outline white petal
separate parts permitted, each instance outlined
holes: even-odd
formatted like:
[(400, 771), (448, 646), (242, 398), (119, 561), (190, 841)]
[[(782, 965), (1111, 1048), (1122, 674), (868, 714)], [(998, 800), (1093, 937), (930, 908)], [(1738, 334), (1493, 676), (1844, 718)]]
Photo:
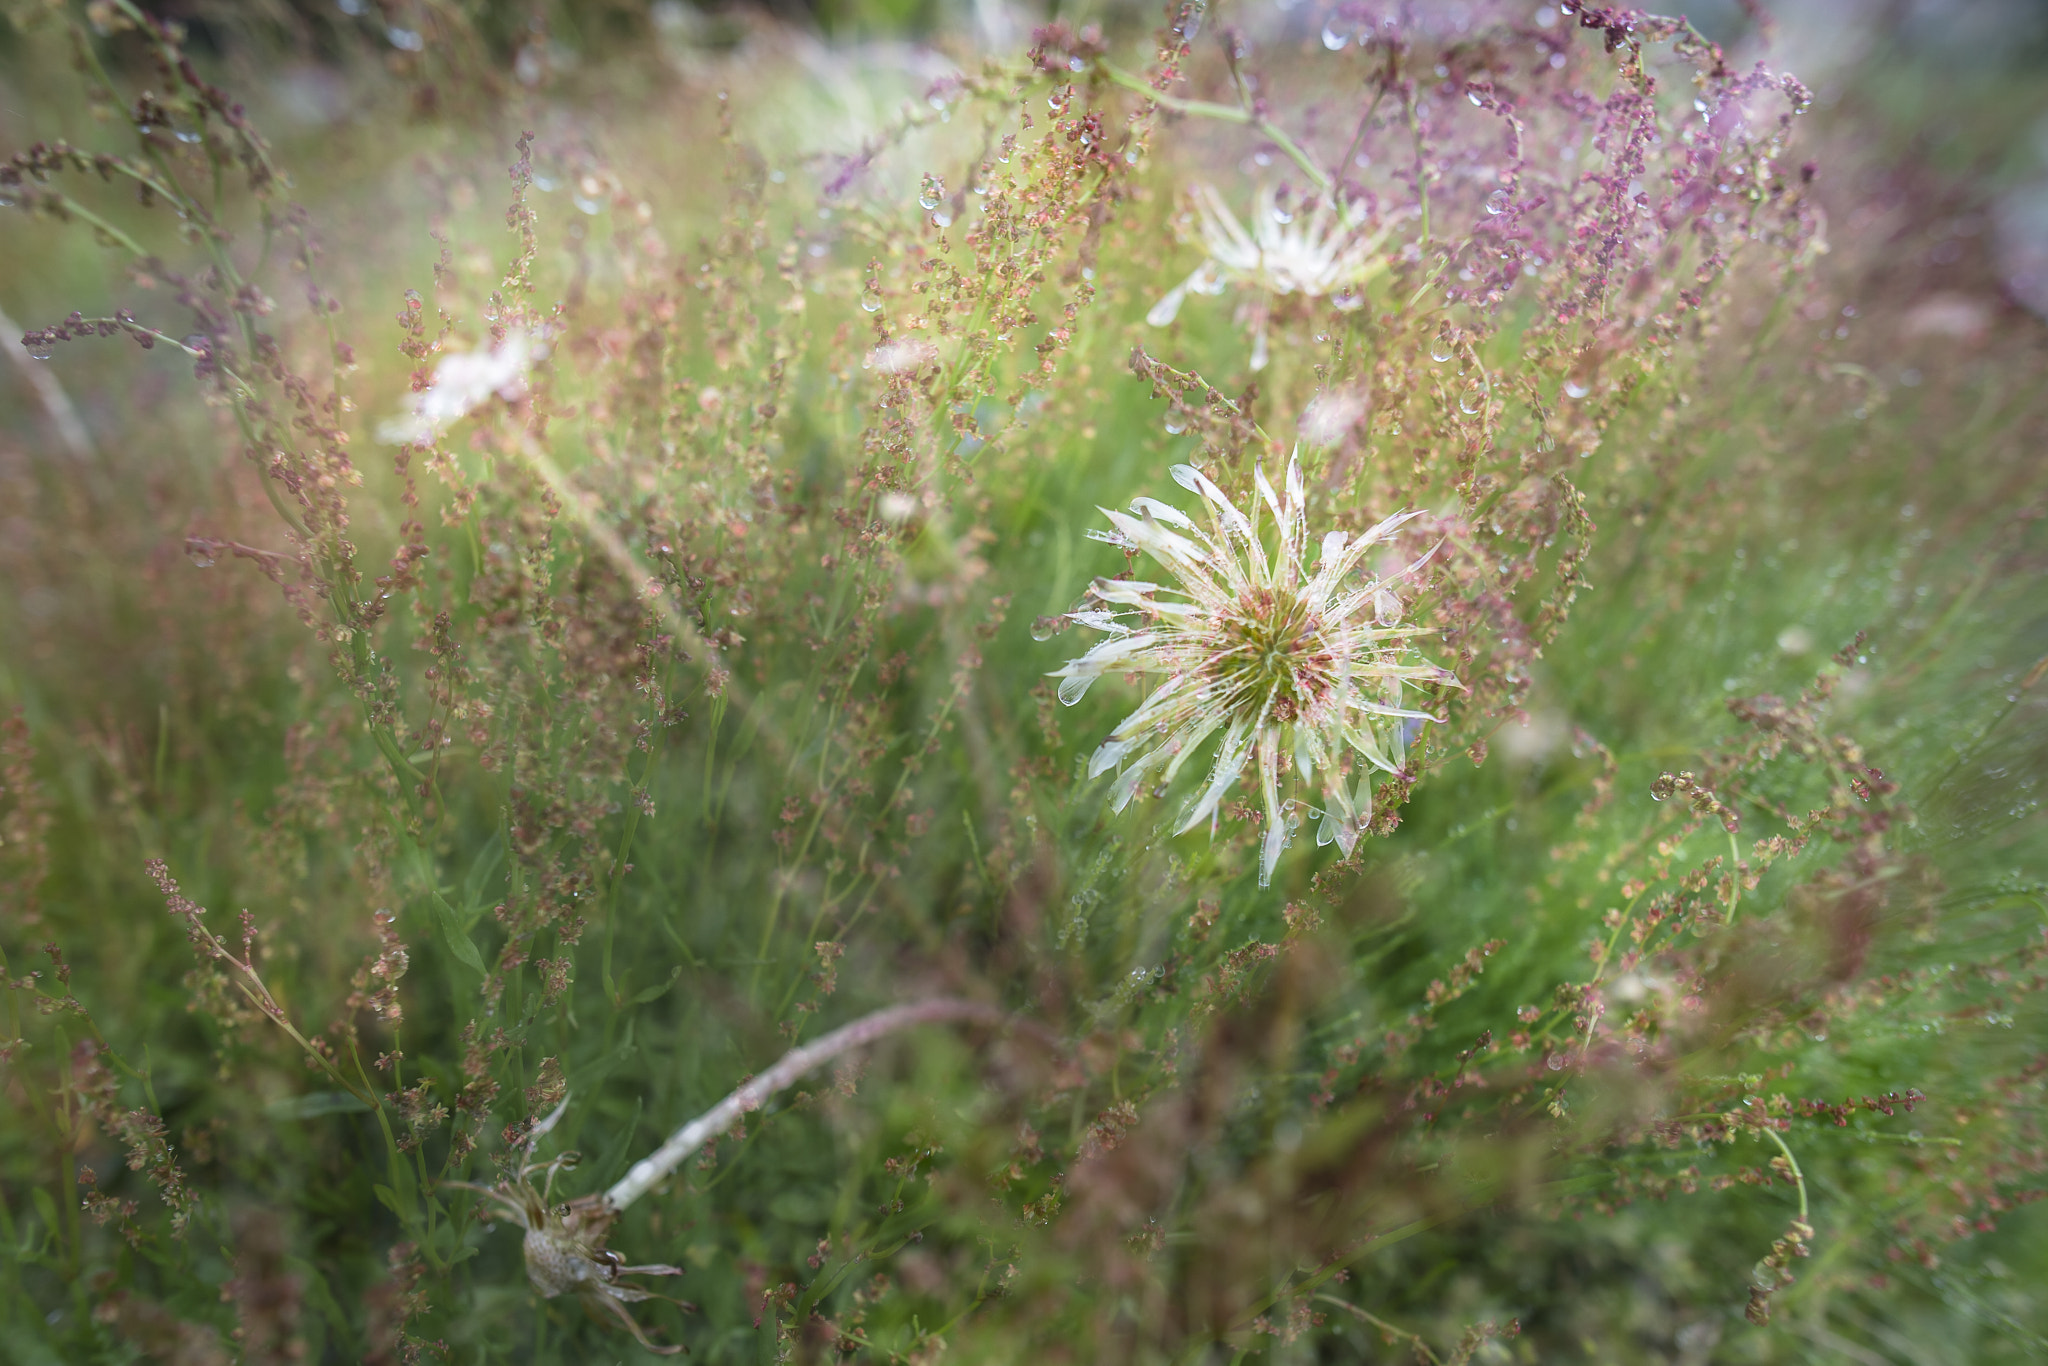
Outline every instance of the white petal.
[(1254, 482), (1256, 490), (1273, 515), (1276, 526), (1284, 530), (1288, 519), (1282, 508), (1278, 495), (1264, 473), (1262, 464), (1254, 463)]
[(1209, 785), (1174, 832), (1177, 836), (1198, 825), (1213, 813), (1228, 790), (1237, 780), (1252, 752), (1247, 723), (1239, 722), (1231, 726), (1212, 772)]
[(1132, 499), (1131, 512), (1140, 515), (1148, 511), (1160, 520), (1188, 531), (1196, 530), (1194, 522), (1178, 509), (1160, 500), (1142, 496)]
[(1148, 595), (1159, 590), (1161, 585), (1132, 580), (1116, 580), (1098, 576), (1091, 584), (1091, 591), (1097, 598), (1107, 602), (1139, 607), (1148, 607), (1152, 605)]
[(1129, 739), (1113, 739), (1102, 744), (1091, 758), (1088, 769), (1088, 777), (1092, 779), (1118, 764), (1133, 746), (1134, 741)]
[(1112, 788), (1109, 799), (1109, 805), (1112, 812), (1120, 813), (1130, 802), (1141, 784), (1150, 765), (1141, 763), (1132, 767), (1120, 776)]
[(1164, 327), (1174, 322), (1188, 291), (1187, 283), (1183, 283), (1170, 291), (1153, 305), (1146, 316), (1147, 323), (1154, 327)]
[(1275, 825), (1268, 829), (1263, 840), (1258, 882), (1261, 888), (1270, 887), (1272, 873), (1285, 846), (1286, 834), (1285, 829)]

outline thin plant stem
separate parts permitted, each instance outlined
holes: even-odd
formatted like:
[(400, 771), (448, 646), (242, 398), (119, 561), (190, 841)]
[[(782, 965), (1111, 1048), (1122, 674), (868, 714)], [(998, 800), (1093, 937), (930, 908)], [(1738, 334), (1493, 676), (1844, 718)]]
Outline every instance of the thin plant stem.
[(1787, 1160), (1798, 1193), (1800, 1223), (1809, 1223), (1809, 1205), (1807, 1187), (1800, 1167), (1796, 1157), (1773, 1128), (1762, 1128), (1761, 1132), (1777, 1146)]
[(1250, 127), (1264, 136), (1300, 168), (1318, 192), (1328, 193), (1332, 186), (1331, 178), (1315, 162), (1311, 156), (1282, 129), (1249, 107), (1173, 97), (1156, 90), (1143, 78), (1100, 60), (1097, 69), (1114, 84), (1141, 94), (1170, 112)]
[(954, 998), (937, 998), (879, 1010), (789, 1052), (767, 1070), (740, 1086), (709, 1110), (681, 1127), (655, 1152), (635, 1163), (604, 1195), (611, 1208), (622, 1211), (660, 1182), (710, 1139), (730, 1128), (735, 1121), (808, 1073), (830, 1061), (902, 1029), (926, 1023), (973, 1021), (995, 1024), (1007, 1019), (1004, 1011), (984, 1003)]

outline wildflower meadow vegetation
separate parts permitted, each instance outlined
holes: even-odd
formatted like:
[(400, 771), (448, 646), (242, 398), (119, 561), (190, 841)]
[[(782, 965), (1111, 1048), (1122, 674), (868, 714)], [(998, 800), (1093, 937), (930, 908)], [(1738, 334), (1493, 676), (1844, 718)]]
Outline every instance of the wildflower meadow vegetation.
[(2020, 35), (1961, 66), (1905, 39), (1899, 9), (1714, 7), (1709, 24), (1583, 4), (1172, 0), (1164, 9), (826, 6), (813, 15), (653, 4), (7, 2), (0, 38), (0, 1361), (27, 1363), (774, 1362), (2024, 1362), (2048, 1357), (2048, 830), (2048, 399), (2042, 396), (2048, 181), (2024, 129), (2048, 107)]

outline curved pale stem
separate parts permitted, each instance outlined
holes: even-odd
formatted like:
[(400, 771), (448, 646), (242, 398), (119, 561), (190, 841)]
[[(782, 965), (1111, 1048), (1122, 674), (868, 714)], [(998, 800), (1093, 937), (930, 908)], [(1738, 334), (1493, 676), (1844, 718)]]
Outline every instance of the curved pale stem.
[(673, 1171), (712, 1138), (730, 1128), (743, 1114), (759, 1108), (768, 1098), (824, 1064), (901, 1029), (921, 1024), (958, 1021), (1001, 1022), (1006, 1018), (1003, 1011), (983, 1003), (959, 999), (939, 998), (882, 1009), (788, 1052), (769, 1069), (743, 1084), (713, 1107), (677, 1130), (658, 1150), (636, 1163), (605, 1194), (611, 1208), (622, 1211)]

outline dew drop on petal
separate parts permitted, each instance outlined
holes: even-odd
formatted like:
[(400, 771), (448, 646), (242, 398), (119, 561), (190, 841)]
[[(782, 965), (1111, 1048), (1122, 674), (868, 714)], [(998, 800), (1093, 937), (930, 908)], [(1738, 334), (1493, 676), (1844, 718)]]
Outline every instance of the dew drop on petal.
[(1487, 196), (1484, 206), (1487, 213), (1496, 216), (1506, 211), (1510, 202), (1510, 197), (1506, 189), (1496, 189)]
[(1058, 692), (1059, 699), (1063, 705), (1073, 706), (1079, 702), (1099, 675), (1090, 674), (1069, 677), (1062, 680)]

